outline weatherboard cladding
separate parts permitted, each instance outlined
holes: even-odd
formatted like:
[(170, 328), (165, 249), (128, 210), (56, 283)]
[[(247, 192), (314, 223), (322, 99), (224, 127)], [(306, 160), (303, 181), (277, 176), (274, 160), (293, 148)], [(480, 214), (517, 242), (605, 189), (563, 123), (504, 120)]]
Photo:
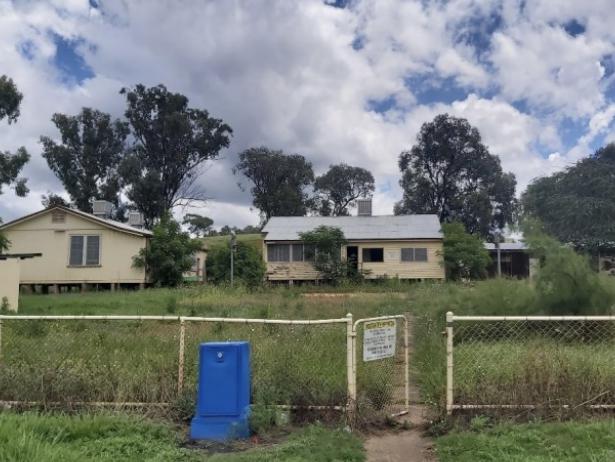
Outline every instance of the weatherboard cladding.
[(423, 214), (425, 215), (369, 216), (323, 217), (316, 216), (308, 217), (272, 217), (261, 231), (266, 234), (265, 241), (287, 241), (300, 240), (300, 233), (311, 231), (322, 225), (340, 228), (347, 240), (394, 240), (417, 239), (441, 239), (442, 235), (439, 221), (437, 215)]

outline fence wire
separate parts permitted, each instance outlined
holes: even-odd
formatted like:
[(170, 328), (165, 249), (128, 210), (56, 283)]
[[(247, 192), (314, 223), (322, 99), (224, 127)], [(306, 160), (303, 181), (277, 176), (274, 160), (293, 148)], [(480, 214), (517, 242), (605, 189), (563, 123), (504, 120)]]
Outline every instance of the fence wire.
[(407, 409), (407, 361), (405, 345), (405, 320), (401, 317), (389, 319), (385, 322), (393, 322), (395, 326), (395, 350), (393, 355), (383, 359), (369, 360), (365, 356), (364, 346), (366, 326), (369, 330), (370, 320), (358, 321), (356, 329), (356, 353), (357, 409), (358, 419), (364, 421), (372, 421), (378, 417), (387, 417)]
[(482, 413), (487, 409), (497, 410), (518, 408), (538, 410), (545, 413), (580, 411), (615, 407), (615, 320), (572, 320), (519, 319), (511, 320), (465, 320), (461, 317), (455, 317), (453, 324), (453, 408), (479, 409)]
[(3, 319), (2, 332), (0, 367), (0, 401), (11, 401), (55, 403), (84, 402), (137, 402), (158, 403), (172, 401), (176, 395), (178, 335), (178, 323), (163, 321), (67, 320)]
[(191, 392), (196, 390), (196, 385), (198, 358), (198, 345), (202, 342), (236, 340), (250, 342), (252, 378), (252, 400), (253, 404), (305, 406), (345, 406), (347, 401), (346, 346), (346, 323), (305, 325), (287, 324), (240, 324), (234, 323), (187, 321), (185, 329), (185, 375), (184, 390)]

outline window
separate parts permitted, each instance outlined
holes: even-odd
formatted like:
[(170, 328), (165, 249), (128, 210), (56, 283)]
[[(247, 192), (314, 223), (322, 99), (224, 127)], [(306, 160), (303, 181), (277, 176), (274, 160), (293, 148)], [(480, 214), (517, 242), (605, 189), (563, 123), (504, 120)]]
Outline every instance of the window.
[(295, 262), (299, 262), (303, 261), (304, 257), (304, 251), (303, 244), (292, 244), (292, 261)]
[(401, 248), (401, 262), (427, 262), (427, 248)]
[(314, 245), (304, 245), (304, 252), (303, 250), (304, 256), (304, 261), (309, 262), (313, 262), (315, 257), (316, 250)]
[(100, 263), (100, 236), (96, 235), (83, 236), (81, 235), (70, 236), (70, 245), (69, 266), (98, 266)]
[(384, 255), (383, 248), (363, 248), (362, 252), (363, 262), (384, 262)]
[(267, 247), (267, 254), (269, 262), (286, 262), (290, 261), (290, 246), (287, 244), (269, 244)]

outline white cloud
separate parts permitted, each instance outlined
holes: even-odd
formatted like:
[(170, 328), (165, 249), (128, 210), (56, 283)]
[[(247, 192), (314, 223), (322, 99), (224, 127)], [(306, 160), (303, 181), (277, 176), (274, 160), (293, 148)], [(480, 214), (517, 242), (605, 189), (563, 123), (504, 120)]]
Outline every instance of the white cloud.
[[(378, 185), (374, 208), (376, 213), (391, 213), (394, 202), (399, 199), (397, 156), (412, 145), (421, 125), (442, 111), (468, 118), (481, 132), (491, 151), (501, 156), (504, 168), (514, 172), (522, 189), (533, 177), (559, 169), (588, 151), (590, 144), (603, 135), (608, 137), (615, 111), (606, 93), (602, 56), (615, 50), (609, 2), (571, 2), (527, 1), (523, 10), (514, 2), (463, 0), (444, 2), (357, 0), (347, 9), (334, 8), (319, 0), (240, 0), (233, 2), (124, 2), (120, 0), (101, 1), (102, 11), (90, 7), (88, 0), (19, 3), (0, 0), (0, 74), (10, 73), (24, 93), (22, 115), (16, 125), (0, 124), (1, 150), (26, 146), (34, 157), (24, 173), (30, 178), (31, 196), (18, 200), (10, 192), (0, 197), (0, 217), (9, 218), (38, 209), (41, 194), (62, 189), (40, 156), (39, 135), (57, 135), (49, 119), (54, 112), (77, 113), (82, 106), (92, 106), (121, 117), (125, 105), (118, 89), (141, 82), (148, 85), (164, 83), (172, 90), (186, 94), (194, 106), (207, 108), (213, 116), (224, 118), (235, 130), (230, 149), (224, 152), (221, 160), (208, 164), (201, 180), (212, 200), (202, 212), (211, 215), (218, 225), (256, 223), (257, 214), (249, 209), (250, 195), (236, 186), (240, 179), (230, 172), (240, 149), (261, 144), (305, 155), (320, 174), (331, 164), (343, 161), (372, 170)], [(84, 39), (79, 49), (96, 76), (76, 85), (66, 85), (52, 62), (56, 49), (51, 32), (69, 39)], [(421, 104), (419, 92), (408, 85), (409, 77), (422, 79), (425, 84), (435, 89), (449, 81), (468, 91), (453, 102)], [(585, 134), (574, 147), (564, 146), (557, 132), (563, 116), (588, 124)], [(588, 31), (575, 39), (559, 25), (578, 16)], [(397, 106), (383, 115), (370, 109), (370, 102), (393, 98)], [(483, 19), (501, 13), (500, 29), (491, 37)], [(478, 51), (468, 38), (476, 31), (489, 47)], [(528, 107), (523, 111), (513, 105), (521, 100)]]

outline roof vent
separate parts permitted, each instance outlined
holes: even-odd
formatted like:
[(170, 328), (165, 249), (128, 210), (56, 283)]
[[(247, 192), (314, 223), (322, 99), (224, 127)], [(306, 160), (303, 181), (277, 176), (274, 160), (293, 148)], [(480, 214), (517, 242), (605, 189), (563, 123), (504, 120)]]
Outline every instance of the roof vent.
[(366, 199), (359, 199), (357, 200), (358, 212), (358, 216), (372, 216), (372, 201), (371, 197)]
[(103, 200), (94, 200), (93, 203), (93, 214), (100, 218), (110, 218), (112, 214), (114, 205), (111, 202)]
[(143, 228), (144, 224), (144, 220), (143, 215), (139, 212), (132, 211), (128, 213), (128, 225), (129, 225), (136, 228)]

